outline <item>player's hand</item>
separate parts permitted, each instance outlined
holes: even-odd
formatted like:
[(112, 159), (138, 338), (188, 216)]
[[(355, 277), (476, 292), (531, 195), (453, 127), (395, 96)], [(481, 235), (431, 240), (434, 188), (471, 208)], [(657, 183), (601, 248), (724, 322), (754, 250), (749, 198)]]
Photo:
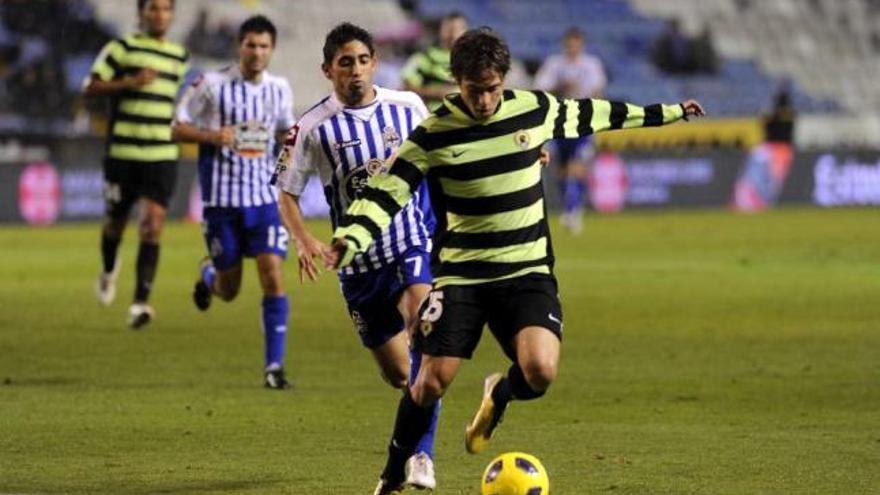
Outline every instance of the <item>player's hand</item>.
[(690, 117), (701, 117), (707, 115), (704, 109), (698, 101), (690, 99), (680, 103), (684, 111), (684, 117), (686, 121)]
[(225, 147), (233, 147), (235, 140), (235, 130), (233, 126), (226, 126), (215, 132), (212, 137), (212, 141), (216, 146)]
[(542, 147), (540, 151), (539, 160), (542, 166), (548, 166), (550, 163), (551, 159), (551, 155), (549, 151), (545, 148)]
[(134, 89), (143, 87), (153, 82), (158, 75), (157, 71), (147, 68), (145, 68), (140, 70), (132, 76), (128, 76), (127, 81), (130, 88)]
[(335, 237), (330, 245), (325, 249), (322, 256), (324, 265), (327, 269), (336, 269), (344, 256), (347, 249), (347, 247), (344, 241)]
[(301, 239), (296, 237), (296, 247), (299, 264), (299, 277), (301, 285), (306, 277), (311, 281), (316, 281), (319, 275), (318, 264), (317, 266), (314, 259), (319, 257), (323, 259), (323, 253), (329, 248), (323, 243), (308, 234)]

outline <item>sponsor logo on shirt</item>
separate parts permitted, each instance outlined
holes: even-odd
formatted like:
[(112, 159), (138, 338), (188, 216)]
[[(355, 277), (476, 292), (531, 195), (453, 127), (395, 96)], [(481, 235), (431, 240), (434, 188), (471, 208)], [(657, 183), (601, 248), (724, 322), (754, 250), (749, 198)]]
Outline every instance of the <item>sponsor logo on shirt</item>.
[(266, 154), (271, 140), (271, 134), (266, 126), (260, 122), (251, 120), (237, 125), (235, 129), (235, 140), (233, 146), (234, 151), (243, 157), (248, 158), (258, 158)]

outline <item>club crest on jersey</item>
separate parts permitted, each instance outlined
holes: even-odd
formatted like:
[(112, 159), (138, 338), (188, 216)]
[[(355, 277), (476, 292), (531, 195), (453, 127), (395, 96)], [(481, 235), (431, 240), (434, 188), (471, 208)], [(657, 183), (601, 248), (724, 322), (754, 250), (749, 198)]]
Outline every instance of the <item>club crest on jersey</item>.
[(401, 138), (394, 127), (390, 126), (386, 126), (383, 130), (382, 136), (383, 142), (386, 148), (397, 148), (401, 143)]
[(384, 166), (384, 161), (378, 158), (371, 158), (366, 165), (366, 169), (369, 175), (372, 176), (383, 172)]
[(524, 130), (519, 130), (521, 131), (516, 132), (514, 136), (514, 140), (517, 145), (524, 150), (528, 149), (530, 144), (531, 139), (528, 131)]
[(234, 151), (243, 157), (248, 158), (258, 158), (266, 154), (271, 140), (271, 134), (264, 124), (258, 121), (250, 120), (236, 125), (235, 130), (235, 137), (233, 145)]

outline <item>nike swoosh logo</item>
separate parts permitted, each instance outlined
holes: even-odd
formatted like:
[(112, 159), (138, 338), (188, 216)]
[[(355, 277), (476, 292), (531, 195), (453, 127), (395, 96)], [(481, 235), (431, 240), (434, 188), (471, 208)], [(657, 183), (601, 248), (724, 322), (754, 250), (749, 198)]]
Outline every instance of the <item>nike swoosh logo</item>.
[(561, 326), (562, 325), (562, 321), (558, 318), (553, 315), (552, 313), (548, 313), (548, 318), (552, 321), (560, 325)]
[(460, 156), (468, 150), (461, 150), (457, 152), (455, 151), (452, 152), (452, 157), (455, 158), (459, 157)]

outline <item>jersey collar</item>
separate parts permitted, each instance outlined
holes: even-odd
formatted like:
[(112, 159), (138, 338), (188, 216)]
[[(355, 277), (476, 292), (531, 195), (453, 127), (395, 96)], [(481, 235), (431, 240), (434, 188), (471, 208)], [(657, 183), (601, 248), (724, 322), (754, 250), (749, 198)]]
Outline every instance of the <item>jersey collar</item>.
[(375, 97), (373, 101), (365, 105), (359, 106), (346, 106), (338, 97), (334, 91), (331, 95), (331, 98), (335, 105), (347, 114), (364, 121), (370, 120), (377, 110), (382, 99), (384, 90), (374, 84)]
[(453, 113), (471, 120), (483, 123), (491, 121), (497, 117), (500, 114), (505, 102), (514, 99), (515, 95), (512, 90), (506, 89), (503, 93), (502, 97), (494, 113), (490, 118), (483, 121), (478, 121), (472, 114), (463, 100), (460, 93), (456, 93), (450, 94), (444, 97), (443, 104)]

